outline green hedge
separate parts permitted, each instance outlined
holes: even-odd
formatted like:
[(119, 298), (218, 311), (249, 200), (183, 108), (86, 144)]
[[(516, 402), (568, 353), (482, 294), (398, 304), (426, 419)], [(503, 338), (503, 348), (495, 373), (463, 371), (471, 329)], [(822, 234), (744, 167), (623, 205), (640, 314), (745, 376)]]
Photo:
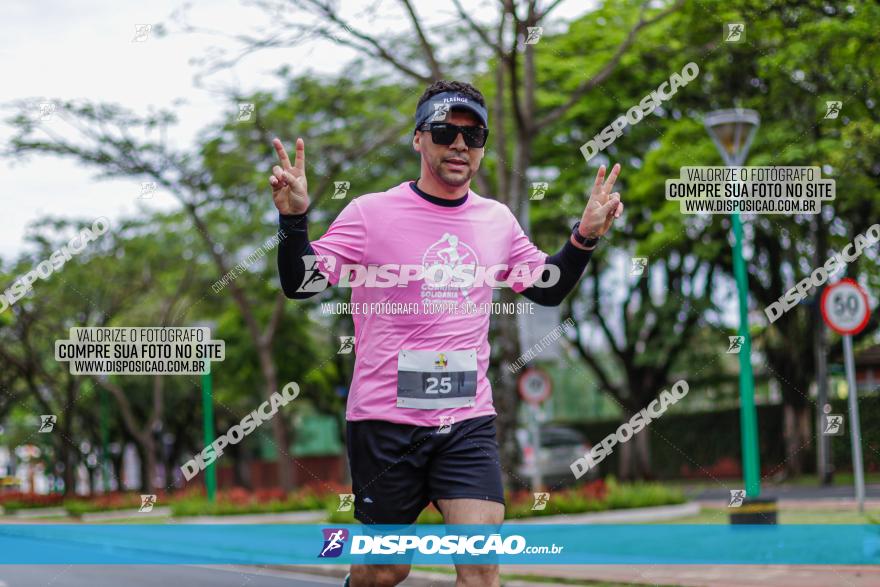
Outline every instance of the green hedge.
[[(617, 483), (613, 477), (609, 477), (605, 485), (604, 495), (600, 497), (583, 492), (583, 486), (552, 492), (547, 507), (543, 510), (532, 510), (533, 500), (530, 493), (516, 498), (509, 494), (506, 498), (505, 519), (512, 519), (603, 511), (633, 508), (680, 504), (686, 501), (681, 491), (655, 483)], [(328, 508), (328, 523), (351, 524), (356, 523), (353, 512), (337, 512), (334, 505)], [(418, 524), (443, 524), (442, 514), (432, 508), (425, 508), (417, 519)]]
[[(871, 396), (858, 399), (859, 415), (865, 470), (871, 472), (880, 470), (880, 415), (880, 396)], [(837, 470), (851, 471), (851, 447), (849, 423), (849, 416), (847, 400), (836, 400), (831, 402), (832, 408), (832, 413), (845, 415), (845, 423), (844, 434), (840, 436), (831, 436), (831, 448), (832, 460)]]
[[(321, 510), (327, 507), (328, 498), (309, 494), (305, 495), (292, 494), (284, 499), (277, 499), (264, 502), (253, 501), (244, 503), (229, 500), (219, 499), (213, 503), (209, 502), (205, 497), (198, 496), (179, 500), (172, 503), (171, 508), (172, 515), (176, 517), (189, 516), (216, 515), (216, 516), (267, 513), (277, 513), (298, 511)], [(338, 501), (335, 495), (330, 501)]]
[[(726, 457), (739, 463), (741, 454), (739, 412), (738, 408), (713, 412), (677, 414), (673, 410), (651, 424), (642, 433), (649, 433), (653, 472), (657, 478), (666, 479), (682, 477), (682, 467), (687, 466), (699, 476), (706, 477), (699, 467), (710, 467)], [(760, 458), (763, 473), (771, 471), (784, 462), (783, 409), (782, 405), (763, 405), (757, 407)], [(860, 397), (859, 405), (865, 467), (867, 471), (880, 471), (880, 427), (876, 424), (880, 419), (880, 396)], [(565, 423), (583, 432), (591, 443), (597, 443), (618, 428), (619, 420), (585, 423)], [(848, 427), (844, 436), (831, 437), (833, 459), (837, 470), (851, 470), (849, 431)], [(620, 450), (616, 449), (598, 466), (603, 474), (617, 474)], [(802, 449), (806, 473), (815, 473), (816, 456), (815, 446)], [(847, 426), (849, 421), (846, 400), (835, 400), (831, 402), (833, 413), (846, 414)], [(815, 411), (815, 406), (811, 403), (811, 410)]]

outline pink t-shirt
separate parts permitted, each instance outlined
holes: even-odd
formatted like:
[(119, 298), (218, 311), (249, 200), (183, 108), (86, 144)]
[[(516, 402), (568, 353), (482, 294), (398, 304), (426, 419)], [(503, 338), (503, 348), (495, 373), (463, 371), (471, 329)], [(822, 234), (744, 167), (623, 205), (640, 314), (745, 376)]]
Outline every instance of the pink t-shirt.
[[(369, 286), (357, 273), (342, 271), (343, 265), (382, 266), (391, 264), (426, 267), (466, 265), (485, 267), (502, 264), (523, 269), (512, 287), (517, 293), (534, 283), (548, 257), (530, 241), (507, 206), (469, 191), (466, 203), (452, 208), (429, 203), (412, 190), (407, 181), (385, 192), (362, 195), (346, 205), (322, 238), (310, 244), (321, 259), (318, 266), (335, 286), (343, 273), (349, 277), (356, 357), (346, 416), (349, 421), (378, 420), (429, 427), (495, 413), (490, 384), (486, 375), (490, 356), (488, 304), (492, 304), (492, 280), (486, 279), (469, 287), (442, 286), (443, 271), (434, 272), (434, 280), (409, 278), (404, 286), (384, 287)], [(418, 391), (400, 392), (398, 378), (402, 371), (406, 386), (416, 385)], [(470, 385), (470, 397), (442, 401), (461, 391)], [(444, 370), (471, 372), (457, 378), (443, 378)], [(511, 275), (502, 269), (493, 274), (497, 281)], [(465, 382), (457, 392), (454, 381)]]

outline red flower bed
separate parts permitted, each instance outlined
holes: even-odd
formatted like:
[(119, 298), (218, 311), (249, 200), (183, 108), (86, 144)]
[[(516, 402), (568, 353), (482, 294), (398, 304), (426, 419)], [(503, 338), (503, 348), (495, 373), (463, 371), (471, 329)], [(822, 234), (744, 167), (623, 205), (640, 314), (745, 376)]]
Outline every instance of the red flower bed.
[(27, 493), (18, 491), (0, 493), (0, 505), (9, 504), (14, 504), (20, 508), (32, 508), (60, 506), (64, 499), (63, 494), (43, 494)]
[[(597, 501), (604, 501), (607, 495), (608, 489), (604, 479), (597, 479), (578, 486), (556, 490), (557, 493), (574, 493), (586, 498)], [(508, 500), (510, 504), (531, 504), (534, 499), (533, 491), (525, 490), (519, 490), (508, 494)]]

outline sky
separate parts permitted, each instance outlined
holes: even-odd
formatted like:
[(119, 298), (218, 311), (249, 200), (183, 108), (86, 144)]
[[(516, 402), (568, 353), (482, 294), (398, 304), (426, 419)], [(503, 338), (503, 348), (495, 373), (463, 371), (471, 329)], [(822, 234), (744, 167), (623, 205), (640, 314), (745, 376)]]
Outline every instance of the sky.
[[(194, 78), (201, 68), (190, 61), (220, 48), (233, 49), (237, 43), (221, 35), (173, 31), (163, 38), (151, 33), (144, 41), (136, 41), (136, 25), (170, 23), (186, 3), (161, 0), (147, 2), (86, 0), (74, 3), (55, 0), (32, 2), (20, 0), (0, 4), (4, 33), (0, 40), (0, 71), (4, 72), (0, 92), (0, 143), (7, 144), (12, 131), (5, 121), (11, 114), (10, 101), (28, 100), (29, 110), (38, 116), (40, 104), (55, 100), (78, 99), (119, 104), (143, 115), (152, 109), (175, 108), (181, 121), (168, 134), (172, 143), (184, 149), (195, 144), (199, 131), (230, 115), (228, 102), (212, 90), (195, 86)], [(149, 199), (141, 198), (140, 180), (95, 180), (95, 170), (66, 159), (38, 155), (23, 162), (0, 159), (0, 198), (4, 205), (3, 229), (0, 233), (0, 256), (8, 261), (24, 250), (27, 225), (46, 215), (90, 219), (105, 216), (111, 220), (144, 213), (148, 209), (173, 209), (177, 204), (170, 194), (157, 192)], [(330, 74), (340, 71), (356, 54), (350, 49), (325, 41), (311, 41), (298, 48), (261, 51), (209, 79), (209, 85), (233, 84), (244, 91), (278, 89), (278, 80), (272, 73), (281, 63), (290, 65), (295, 75), (307, 71)], [(188, 21), (201, 29), (219, 31), (229, 35), (250, 32), (272, 17), (262, 10), (235, 0), (213, 0), (187, 3)], [(375, 31), (406, 26), (396, 0), (372, 2), (346, 0), (342, 13)], [(428, 23), (447, 20), (453, 13), (453, 5), (417, 0), (416, 11)], [(555, 9), (556, 18), (569, 19), (583, 12), (585, 3), (569, 0)], [(465, 2), (479, 21), (495, 14), (495, 2)], [(64, 122), (51, 118), (43, 123), (58, 129)], [(180, 107), (173, 106), (176, 99), (185, 101)], [(291, 5), (284, 10), (297, 10)]]
[[(189, 61), (206, 54), (214, 47), (233, 45), (220, 38), (201, 34), (181, 33), (159, 38), (153, 34), (136, 42), (136, 25), (168, 22), (180, 3), (165, 1), (146, 3), (125, 2), (115, 3), (92, 0), (84, 5), (52, 1), (50, 7), (23, 2), (4, 6), (2, 13), (9, 35), (0, 40), (0, 56), (6, 81), (0, 90), (0, 102), (27, 99), (36, 111), (42, 101), (77, 98), (119, 104), (141, 114), (153, 108), (171, 108), (177, 99), (185, 101), (176, 109), (180, 122), (169, 132), (172, 143), (184, 148), (194, 143), (200, 130), (222, 119), (229, 104), (209, 90), (196, 87), (193, 79), (199, 68)], [(0, 234), (0, 254), (7, 258), (22, 249), (26, 226), (44, 214), (74, 217), (86, 217), (134, 215), (144, 208), (173, 208), (176, 204), (171, 195), (158, 192), (148, 200), (140, 198), (140, 182), (123, 180), (95, 180), (94, 171), (69, 160), (38, 156), (23, 164), (1, 160), (0, 193), (7, 202), (5, 228)], [(196, 5), (189, 17), (201, 27), (237, 32), (233, 25), (257, 24), (263, 19), (260, 12), (227, 0), (210, 4), (210, 11)], [(275, 82), (268, 73), (280, 61), (267, 53), (255, 64), (247, 64), (222, 77), (245, 88), (268, 87)], [(321, 52), (322, 59), (309, 59), (311, 65), (331, 69), (345, 60), (332, 46)], [(4, 143), (9, 139), (9, 126), (2, 126), (2, 137)], [(57, 129), (64, 124), (53, 119), (46, 122)]]
[[(76, 3), (57, 0), (23, 1), (0, 3), (0, 13), (6, 34), (0, 37), (0, 67), (4, 81), (0, 86), (0, 142), (5, 146), (12, 132), (5, 120), (13, 111), (9, 103), (26, 99), (34, 116), (39, 116), (40, 104), (58, 100), (79, 99), (120, 105), (142, 115), (153, 109), (174, 109), (180, 121), (168, 131), (169, 144), (188, 151), (197, 143), (199, 132), (233, 115), (227, 98), (210, 88), (219, 86), (239, 88), (243, 94), (256, 90), (271, 91), (281, 89), (275, 70), (286, 63), (295, 75), (308, 72), (331, 75), (339, 73), (357, 55), (353, 50), (330, 41), (312, 40), (290, 49), (263, 50), (208, 78), (207, 83), (197, 87), (194, 77), (203, 70), (191, 60), (241, 46), (229, 36), (251, 33), (266, 25), (272, 14), (239, 0), (181, 1), (86, 0)], [(141, 197), (141, 179), (96, 179), (96, 170), (71, 160), (45, 156), (33, 156), (23, 162), (0, 159), (0, 200), (3, 204), (3, 229), (0, 233), (0, 258), (9, 261), (28, 249), (25, 239), (29, 224), (46, 216), (91, 220), (106, 216), (111, 222), (155, 210), (173, 210), (180, 205), (170, 194), (157, 191), (148, 200)], [(345, 0), (340, 11), (347, 20), (372, 33), (411, 27), (397, 0)], [(428, 30), (432, 24), (449, 22), (456, 14), (452, 1), (414, 0), (415, 10)], [(594, 8), (597, 0), (565, 0), (556, 7), (545, 31), (553, 31)], [(497, 16), (497, 0), (464, 0), (464, 4), (477, 22), (492, 22)], [(168, 35), (138, 35), (138, 25), (167, 26)], [(61, 133), (66, 123), (53, 117), (42, 123)], [(181, 13), (189, 23), (205, 33), (181, 31)], [(623, 280), (629, 271), (629, 258), (617, 259)], [(735, 323), (734, 304), (725, 311), (725, 320)], [(312, 15), (301, 13), (303, 23), (313, 21)], [(292, 2), (284, 5), (284, 10), (297, 11)], [(573, 149), (572, 157), (581, 158), (580, 151)]]

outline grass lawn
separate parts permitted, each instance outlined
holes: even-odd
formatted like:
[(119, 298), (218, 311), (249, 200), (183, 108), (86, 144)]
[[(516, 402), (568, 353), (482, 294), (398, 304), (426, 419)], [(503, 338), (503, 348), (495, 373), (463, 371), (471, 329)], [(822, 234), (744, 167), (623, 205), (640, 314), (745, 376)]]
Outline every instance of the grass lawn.
[[(717, 482), (712, 480), (696, 479), (664, 479), (659, 483), (680, 489), (697, 490), (716, 489), (722, 486)], [(774, 483), (768, 479), (762, 479), (762, 483), (769, 487), (780, 486), (818, 487), (818, 477), (814, 475), (803, 475), (778, 483)], [(848, 472), (839, 472), (834, 474), (832, 486), (840, 486), (853, 487), (854, 483), (853, 473)], [(880, 484), (880, 472), (865, 473), (865, 484)], [(722, 483), (727, 482), (742, 481), (738, 479), (720, 479)]]
[(24, 518), (14, 517), (10, 515), (11, 516), (0, 516), (0, 524), (4, 518), (24, 523), (28, 521), (50, 522), (65, 521), (69, 521), (71, 518), (66, 515), (31, 516)]
[[(854, 475), (850, 472), (840, 472), (833, 475), (833, 486), (843, 486), (854, 487)], [(818, 477), (815, 475), (803, 475), (786, 482), (786, 484), (797, 486), (818, 486)], [(871, 484), (880, 483), (880, 473), (876, 472), (865, 472), (865, 484)]]
[[(779, 524), (872, 524), (871, 516), (875, 520), (880, 520), (880, 509), (866, 509), (865, 514), (860, 514), (856, 509), (827, 510), (780, 510), (777, 518)], [(701, 508), (700, 514), (669, 520), (665, 520), (649, 523), (658, 524), (729, 524), (730, 508)]]
[(91, 524), (135, 524), (139, 525), (146, 524), (172, 524), (177, 522), (169, 516), (156, 516), (134, 517), (127, 518), (120, 518), (104, 520), (96, 520), (88, 522)]
[[(592, 587), (627, 587), (644, 586), (644, 583), (626, 583), (585, 580), (562, 578), (548, 577), (526, 574), (512, 574), (502, 573), (501, 576), (502, 583), (506, 581), (528, 581), (535, 584), (548, 583)], [(422, 571), (446, 574), (451, 575), (455, 573), (454, 568), (448, 567), (414, 566), (413, 569)], [(675, 585), (661, 584), (655, 584), (654, 587), (679, 587)]]

